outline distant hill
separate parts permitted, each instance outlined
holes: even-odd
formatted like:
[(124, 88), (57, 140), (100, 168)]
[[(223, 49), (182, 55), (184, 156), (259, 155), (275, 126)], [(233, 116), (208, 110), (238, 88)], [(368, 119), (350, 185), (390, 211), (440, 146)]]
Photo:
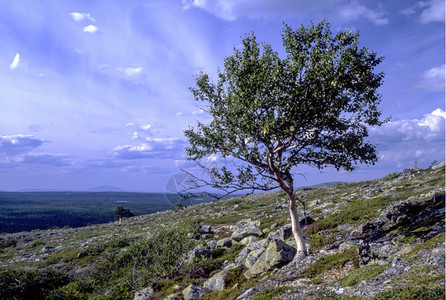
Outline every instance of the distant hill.
[(96, 186), (89, 189), (86, 191), (95, 192), (127, 192), (127, 191), (119, 187), (112, 186), (106, 185), (102, 185), (100, 186)]

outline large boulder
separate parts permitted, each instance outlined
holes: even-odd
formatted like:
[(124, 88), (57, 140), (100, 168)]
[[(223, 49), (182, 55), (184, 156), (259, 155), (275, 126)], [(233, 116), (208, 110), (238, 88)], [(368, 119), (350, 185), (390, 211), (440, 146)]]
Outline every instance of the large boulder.
[(245, 227), (240, 227), (236, 228), (231, 237), (234, 240), (238, 242), (239, 242), (245, 238), (251, 236), (259, 237), (263, 235), (263, 233), (259, 228), (252, 225)]
[(185, 289), (184, 289), (182, 293), (185, 300), (193, 300), (200, 299), (205, 293), (205, 288), (192, 284)]
[(216, 273), (216, 274), (206, 281), (204, 282), (203, 287), (210, 290), (215, 290), (222, 291), (225, 287), (226, 283), (225, 282), (225, 276), (227, 275), (227, 271), (223, 271)]
[(276, 239), (271, 241), (268, 245), (266, 249), (261, 255), (255, 262), (244, 274), (246, 278), (252, 278), (257, 276), (265, 272), (282, 266), (287, 264), (292, 261), (296, 253), (296, 249), (286, 244), (283, 240)]

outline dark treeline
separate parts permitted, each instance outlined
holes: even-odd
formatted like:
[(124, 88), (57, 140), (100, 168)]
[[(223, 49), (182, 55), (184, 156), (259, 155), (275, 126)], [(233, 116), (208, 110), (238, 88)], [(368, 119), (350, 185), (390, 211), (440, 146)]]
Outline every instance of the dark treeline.
[(117, 192), (0, 192), (0, 233), (8, 232), (7, 233), (68, 226), (73, 227), (79, 227), (91, 224), (107, 223), (114, 220), (114, 209), (118, 206), (123, 206), (127, 208), (137, 216), (164, 210), (171, 208), (177, 200), (176, 195), (166, 195), (162, 193), (139, 193)]

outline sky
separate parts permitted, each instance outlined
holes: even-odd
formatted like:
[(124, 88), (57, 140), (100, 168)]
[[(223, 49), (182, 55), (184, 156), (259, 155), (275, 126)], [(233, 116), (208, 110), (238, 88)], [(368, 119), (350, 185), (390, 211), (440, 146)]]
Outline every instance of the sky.
[[(283, 54), (281, 32), (284, 22), (294, 28), (327, 19), (334, 33), (341, 29), (359, 31), (360, 44), (386, 57), (376, 70), (385, 72), (384, 82), (379, 91), (382, 96), (381, 108), (385, 117), (392, 117), (388, 123), (379, 128), (372, 128), (368, 139), (376, 145), (381, 160), (373, 166), (360, 165), (354, 172), (337, 172), (329, 168), (321, 171), (298, 165), (294, 185), (303, 186), (332, 181), (354, 181), (378, 178), (395, 171), (414, 166), (425, 168), (445, 157), (445, 0), (395, 0), (391, 1), (331, 0), (308, 1), (304, 0), (102, 0), (94, 1), (72, 0), (15, 0), (0, 2), (0, 190), (9, 191), (32, 189), (55, 190), (83, 190), (102, 185), (118, 187), (128, 191), (161, 192), (168, 190), (182, 168), (194, 168), (194, 162), (187, 161), (184, 148), (188, 143), (182, 132), (198, 122), (210, 121), (209, 116), (197, 107), (189, 89), (194, 83), (194, 75), (203, 70), (212, 77), (223, 64), (223, 59), (241, 47), (241, 38), (253, 31), (258, 41), (270, 44), (276, 50)], [(210, 157), (207, 162), (219, 164), (218, 158)]]

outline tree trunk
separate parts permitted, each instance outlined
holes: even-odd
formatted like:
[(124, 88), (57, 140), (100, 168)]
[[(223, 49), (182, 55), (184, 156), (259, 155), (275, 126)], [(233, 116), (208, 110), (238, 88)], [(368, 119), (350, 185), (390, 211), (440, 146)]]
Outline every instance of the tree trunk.
[(307, 255), (307, 251), (300, 224), (297, 208), (296, 203), (296, 199), (293, 193), (289, 194), (288, 193), (289, 203), (289, 210), (291, 218), (292, 226), (292, 231), (296, 242), (297, 250), (296, 257), (298, 257), (302, 255), (305, 256)]
[(122, 222), (122, 216), (121, 218), (120, 216), (118, 225), (121, 226)]

